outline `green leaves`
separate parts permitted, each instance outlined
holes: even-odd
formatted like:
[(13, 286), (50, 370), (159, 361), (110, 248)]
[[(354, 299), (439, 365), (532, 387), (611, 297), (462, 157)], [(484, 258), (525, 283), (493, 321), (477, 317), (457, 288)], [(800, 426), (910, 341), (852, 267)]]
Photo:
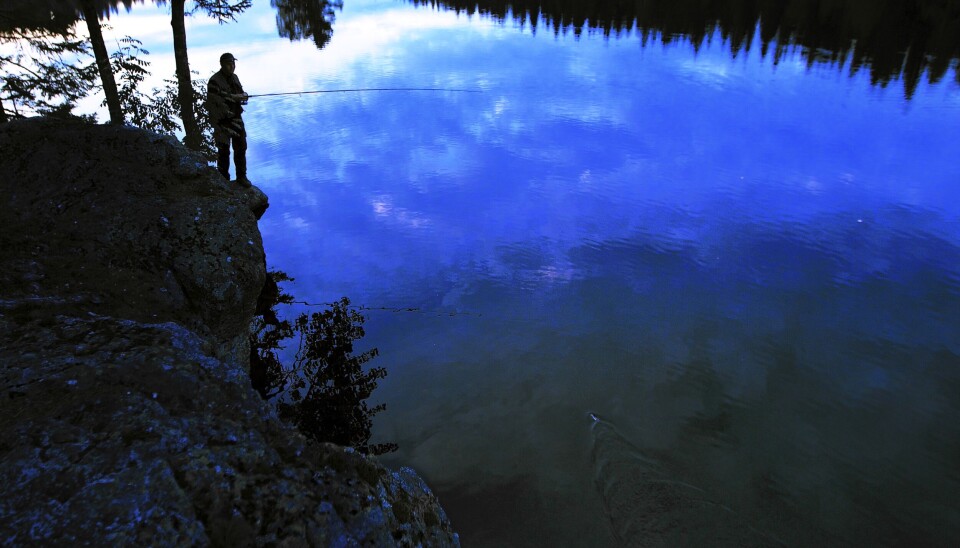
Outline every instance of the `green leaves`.
[(235, 21), (235, 15), (249, 8), (252, 4), (252, 0), (195, 0), (195, 6), (193, 12), (201, 10), (205, 11), (209, 16), (215, 19), (222, 24), (231, 21)]
[(69, 114), (76, 103), (95, 88), (98, 76), (95, 65), (82, 62), (90, 56), (88, 42), (79, 38), (70, 30), (57, 34), (13, 29), (0, 32), (0, 115), (0, 119), (15, 118), (37, 114)]
[[(127, 122), (138, 127), (162, 134), (174, 135), (182, 130), (181, 124), (177, 82), (175, 78), (163, 80), (164, 84), (161, 88), (154, 87), (149, 95), (141, 91), (143, 82), (150, 74), (149, 70), (150, 62), (143, 58), (150, 53), (141, 47), (143, 42), (128, 36), (120, 40), (120, 46), (111, 56), (111, 67), (118, 80), (121, 106)], [(201, 151), (207, 159), (213, 161), (216, 157), (216, 146), (213, 140), (212, 129), (203, 104), (206, 93), (206, 85), (202, 80), (192, 80), (194, 110), (203, 136)]]

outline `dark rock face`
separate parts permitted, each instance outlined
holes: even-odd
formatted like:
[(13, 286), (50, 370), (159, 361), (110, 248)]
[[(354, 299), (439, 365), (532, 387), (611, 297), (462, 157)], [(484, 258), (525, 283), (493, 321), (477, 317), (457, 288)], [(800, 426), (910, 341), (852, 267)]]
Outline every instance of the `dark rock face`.
[(232, 189), (200, 156), (189, 153), (174, 140), (134, 129), (37, 120), (7, 124), (0, 133), (0, 182), (6, 202), (0, 226), (0, 246), (4, 251), (0, 280), (4, 299), (36, 308), (54, 308), (61, 312), (95, 312), (144, 321), (175, 321), (216, 341), (222, 354), (230, 351), (236, 337), (244, 335), (265, 275), (262, 244), (251, 207), (251, 194)]
[(36, 120), (0, 125), (0, 190), (6, 202), (0, 226), (0, 545), (191, 545), (458, 545), (458, 540), (435, 497), (412, 470), (387, 471), (374, 460), (337, 446), (312, 444), (277, 419), (250, 386), (246, 360), (246, 334), (264, 278), (264, 258), (254, 211), (262, 213), (267, 200), (259, 190), (230, 187), (213, 169), (172, 140), (133, 129)]

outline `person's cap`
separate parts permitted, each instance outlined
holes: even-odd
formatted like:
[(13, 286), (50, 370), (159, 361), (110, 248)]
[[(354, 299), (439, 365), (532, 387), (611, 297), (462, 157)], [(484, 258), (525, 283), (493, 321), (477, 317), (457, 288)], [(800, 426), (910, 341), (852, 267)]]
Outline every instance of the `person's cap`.
[(220, 63), (222, 64), (226, 62), (235, 61), (237, 58), (232, 55), (234, 54), (230, 53), (225, 53), (220, 56)]

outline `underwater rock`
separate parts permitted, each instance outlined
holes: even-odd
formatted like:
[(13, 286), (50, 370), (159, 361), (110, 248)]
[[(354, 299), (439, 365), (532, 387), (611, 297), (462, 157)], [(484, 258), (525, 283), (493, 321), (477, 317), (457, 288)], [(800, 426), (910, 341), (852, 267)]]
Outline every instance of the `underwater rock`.
[(343, 447), (309, 442), (278, 418), (249, 385), (247, 334), (264, 278), (264, 256), (254, 210), (256, 194), (228, 185), (215, 170), (174, 140), (132, 128), (32, 119), (0, 125), (0, 191), (6, 200), (5, 214), (0, 217), (0, 454), (0, 545), (282, 545), (346, 546), (358, 544), (458, 546), (459, 541), (437, 499), (413, 470), (388, 471), (375, 460)]
[(729, 508), (713, 501), (704, 490), (684, 482), (672, 476), (653, 458), (645, 454), (621, 435), (611, 423), (591, 414), (592, 422), (594, 479), (613, 533), (619, 546), (640, 547), (689, 547), (710, 546), (764, 547), (785, 546), (783, 542), (754, 529)]

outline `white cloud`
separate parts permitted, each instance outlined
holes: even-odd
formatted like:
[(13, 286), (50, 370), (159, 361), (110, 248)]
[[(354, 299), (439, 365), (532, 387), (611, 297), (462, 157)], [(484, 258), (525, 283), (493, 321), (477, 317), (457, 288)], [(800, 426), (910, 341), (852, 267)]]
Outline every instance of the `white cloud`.
[(418, 229), (429, 227), (432, 223), (419, 212), (412, 211), (402, 207), (395, 206), (391, 197), (384, 195), (373, 197), (370, 202), (372, 210), (377, 217), (393, 224), (407, 228)]
[(292, 215), (288, 213), (283, 213), (283, 224), (288, 229), (302, 232), (306, 232), (310, 231), (312, 227), (310, 222), (299, 216)]

